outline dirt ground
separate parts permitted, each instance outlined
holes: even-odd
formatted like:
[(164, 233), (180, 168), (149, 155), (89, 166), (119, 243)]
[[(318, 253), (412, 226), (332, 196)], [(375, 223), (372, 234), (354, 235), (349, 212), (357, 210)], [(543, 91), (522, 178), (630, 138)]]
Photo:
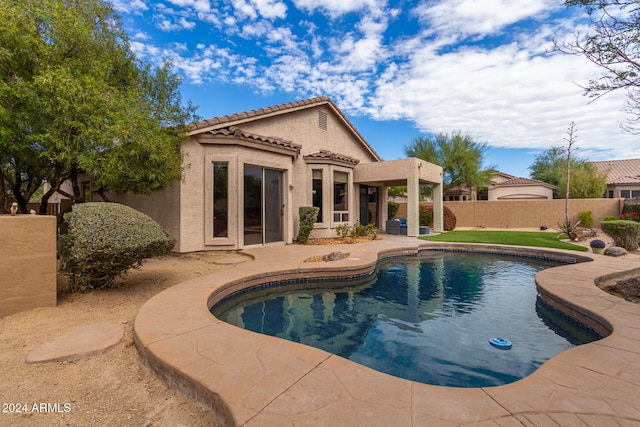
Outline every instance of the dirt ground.
[[(81, 294), (59, 294), (57, 307), (36, 309), (0, 319), (0, 421), (0, 426), (8, 425), (41, 427), (60, 426), (143, 426), (148, 427), (171, 426), (215, 426), (215, 421), (209, 412), (178, 391), (169, 387), (142, 363), (133, 344), (132, 328), (137, 312), (146, 301), (159, 292), (182, 281), (236, 265), (227, 264), (228, 257), (242, 257), (238, 254), (196, 253), (197, 254), (173, 255), (147, 261), (141, 269), (131, 271), (112, 289)], [(69, 362), (55, 362), (27, 364), (24, 359), (32, 349), (63, 334), (73, 327), (103, 321), (117, 323), (125, 328), (124, 342), (105, 354), (93, 358)], [(612, 283), (608, 291), (636, 302), (640, 301), (640, 279), (634, 276), (622, 284)], [(53, 405), (53, 412), (35, 412), (41, 403)], [(58, 283), (61, 288), (66, 287), (66, 278), (59, 274)], [(25, 405), (27, 411), (15, 413)], [(598, 237), (610, 244), (605, 235)], [(637, 259), (640, 253), (627, 255)], [(242, 262), (251, 262), (247, 256)], [(588, 241), (579, 243), (589, 246)], [(322, 244), (314, 240), (311, 244)]]
[[(59, 294), (57, 307), (30, 310), (0, 319), (0, 422), (0, 426), (170, 426), (215, 426), (215, 421), (209, 412), (178, 391), (169, 387), (141, 362), (133, 342), (132, 330), (135, 317), (141, 306), (155, 294), (182, 281), (233, 266), (217, 264), (230, 254), (201, 253), (201, 254), (172, 255), (147, 261), (141, 269), (129, 272), (116, 288), (81, 294)], [(65, 333), (73, 327), (103, 321), (116, 323), (124, 327), (126, 333), (122, 344), (105, 354), (93, 358), (69, 362), (55, 362), (27, 364), (24, 359), (33, 348)], [(34, 403), (38, 409), (41, 403), (53, 404), (49, 413), (34, 411)], [(68, 282), (62, 274), (58, 276), (58, 286), (64, 288)]]

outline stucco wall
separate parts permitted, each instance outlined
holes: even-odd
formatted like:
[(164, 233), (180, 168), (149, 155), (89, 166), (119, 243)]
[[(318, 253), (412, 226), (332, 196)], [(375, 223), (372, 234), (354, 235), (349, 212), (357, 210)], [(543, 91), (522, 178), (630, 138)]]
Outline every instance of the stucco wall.
[[(451, 209), (456, 216), (457, 222), (457, 227), (480, 227), (509, 229), (510, 228), (536, 228), (543, 226), (554, 228), (565, 220), (565, 199), (560, 199), (550, 200), (476, 201), (444, 202), (445, 206)], [(622, 208), (622, 199), (570, 199), (569, 204), (569, 214), (571, 222), (574, 223), (578, 221), (578, 212), (585, 211), (591, 211), (593, 215), (595, 228), (607, 216), (618, 216)], [(406, 213), (406, 204), (401, 203), (396, 217), (403, 217)]]
[(15, 216), (1, 215), (0, 223), (0, 318), (34, 308), (55, 306), (57, 301), (56, 264), (56, 216), (43, 216), (21, 215)]

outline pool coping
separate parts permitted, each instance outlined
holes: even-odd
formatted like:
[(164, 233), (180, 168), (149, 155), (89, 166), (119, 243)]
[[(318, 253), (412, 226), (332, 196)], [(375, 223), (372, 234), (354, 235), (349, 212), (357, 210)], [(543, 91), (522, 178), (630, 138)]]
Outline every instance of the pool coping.
[[(151, 298), (140, 310), (134, 324), (134, 340), (142, 360), (170, 385), (179, 389), (211, 410), (222, 425), (459, 425), (508, 423), (512, 421), (536, 425), (575, 423), (579, 425), (600, 421), (612, 423), (640, 422), (640, 379), (640, 326), (634, 326), (640, 316), (640, 306), (605, 293), (594, 284), (598, 278), (622, 273), (638, 266), (637, 262), (587, 253), (514, 246), (426, 242), (406, 237), (384, 236), (382, 240), (364, 244), (331, 246), (276, 246), (248, 251), (254, 261), (179, 284)], [(384, 374), (315, 348), (243, 330), (220, 321), (209, 313), (209, 307), (230, 293), (271, 281), (303, 279), (312, 273), (316, 276), (357, 275), (373, 270), (380, 258), (415, 253), (421, 250), (462, 250), (507, 253), (523, 256), (553, 255), (587, 262), (559, 266), (539, 272), (535, 277), (539, 293), (546, 302), (600, 332), (613, 332), (602, 340), (565, 351), (551, 359), (531, 375), (514, 383), (497, 387), (462, 389), (421, 384)], [(333, 262), (305, 263), (305, 259), (337, 250), (350, 253), (349, 257)]]

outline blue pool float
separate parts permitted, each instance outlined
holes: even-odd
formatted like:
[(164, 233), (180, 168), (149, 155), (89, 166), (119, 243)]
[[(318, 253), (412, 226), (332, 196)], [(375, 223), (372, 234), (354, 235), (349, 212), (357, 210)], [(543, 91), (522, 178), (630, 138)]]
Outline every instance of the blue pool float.
[(491, 345), (497, 348), (507, 350), (512, 348), (512, 344), (509, 340), (502, 338), (491, 338), (489, 341)]

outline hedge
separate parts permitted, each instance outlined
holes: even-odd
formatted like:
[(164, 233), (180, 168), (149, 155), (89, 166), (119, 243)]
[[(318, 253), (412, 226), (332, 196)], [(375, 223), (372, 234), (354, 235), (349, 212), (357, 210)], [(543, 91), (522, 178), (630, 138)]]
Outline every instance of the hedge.
[(114, 203), (84, 203), (74, 205), (72, 211), (64, 216), (69, 226), (69, 231), (60, 238), (62, 245), (62, 262), (64, 269), (71, 275), (72, 289), (84, 291), (91, 289), (103, 289), (111, 286), (116, 278), (122, 275), (131, 268), (139, 268), (145, 259), (166, 254), (174, 247), (175, 241), (162, 227), (146, 215), (126, 206)]

